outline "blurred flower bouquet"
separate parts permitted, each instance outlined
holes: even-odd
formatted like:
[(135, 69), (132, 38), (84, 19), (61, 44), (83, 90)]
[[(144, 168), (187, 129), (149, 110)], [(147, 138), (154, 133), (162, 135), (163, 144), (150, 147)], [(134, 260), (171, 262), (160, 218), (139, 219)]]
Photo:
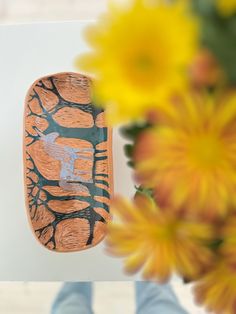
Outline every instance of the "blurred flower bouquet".
[(150, 280), (167, 281), (173, 273), (177, 273), (187, 281), (194, 282), (196, 299), (210, 310), (216, 313), (236, 314), (236, 88), (236, 0), (199, 0), (185, 1), (131, 0), (122, 5), (111, 3), (107, 14), (87, 30), (86, 36), (91, 48), (90, 52), (78, 58), (77, 67), (94, 77), (94, 100), (106, 109), (107, 120), (110, 125), (123, 124), (122, 133), (130, 142), (125, 148), (129, 166), (133, 167), (138, 186), (136, 194), (132, 202), (120, 197), (115, 197), (112, 206), (112, 211), (116, 218), (108, 227), (107, 247), (109, 252), (115, 255), (124, 257), (126, 271), (132, 273), (142, 270), (143, 278)]

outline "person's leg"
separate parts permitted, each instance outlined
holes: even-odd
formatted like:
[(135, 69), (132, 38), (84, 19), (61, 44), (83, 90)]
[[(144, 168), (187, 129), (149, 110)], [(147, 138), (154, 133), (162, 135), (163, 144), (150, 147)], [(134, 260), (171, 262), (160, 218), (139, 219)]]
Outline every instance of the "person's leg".
[(51, 314), (93, 314), (92, 307), (92, 283), (88, 282), (79, 282), (77, 283), (65, 283), (62, 288), (59, 292), (52, 306)]
[(152, 282), (140, 281), (135, 282), (136, 302), (137, 314), (187, 314), (187, 312), (183, 309), (179, 303), (177, 298), (171, 288), (169, 284), (162, 285)]

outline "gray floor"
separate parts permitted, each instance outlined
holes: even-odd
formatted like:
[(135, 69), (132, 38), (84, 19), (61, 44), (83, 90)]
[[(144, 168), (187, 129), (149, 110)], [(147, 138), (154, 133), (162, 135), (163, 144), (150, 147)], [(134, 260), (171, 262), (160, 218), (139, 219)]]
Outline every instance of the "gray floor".
[[(0, 283), (0, 314), (49, 314), (51, 304), (58, 290), (60, 289), (61, 283), (4, 283)], [(94, 308), (95, 314), (134, 314), (135, 310), (133, 284), (130, 282), (100, 282), (95, 284)], [(189, 314), (207, 314), (204, 310), (194, 305), (190, 286), (185, 286), (176, 279), (173, 284), (174, 289), (181, 302)]]

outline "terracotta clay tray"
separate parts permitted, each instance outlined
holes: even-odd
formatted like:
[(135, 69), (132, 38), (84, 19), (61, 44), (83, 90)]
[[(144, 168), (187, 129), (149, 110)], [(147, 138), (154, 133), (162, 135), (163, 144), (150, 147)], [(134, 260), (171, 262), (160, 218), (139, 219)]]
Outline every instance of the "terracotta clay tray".
[(25, 132), (24, 141), (24, 151), (26, 200), (28, 215), (33, 231), (40, 243), (50, 250), (61, 252), (79, 251), (94, 246), (102, 240), (106, 233), (106, 223), (110, 220), (109, 207), (112, 190), (112, 164), (111, 141), (111, 130), (105, 126), (104, 113), (102, 109), (94, 106), (91, 102), (91, 81), (85, 76), (74, 73), (61, 73), (40, 78), (30, 88), (26, 98), (24, 121)]

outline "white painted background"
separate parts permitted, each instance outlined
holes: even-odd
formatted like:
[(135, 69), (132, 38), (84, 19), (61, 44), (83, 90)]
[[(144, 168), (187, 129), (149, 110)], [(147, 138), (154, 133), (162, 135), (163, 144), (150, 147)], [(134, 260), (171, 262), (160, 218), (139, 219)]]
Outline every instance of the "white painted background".
[[(103, 242), (93, 248), (76, 253), (61, 254), (47, 250), (36, 241), (31, 231), (26, 217), (23, 178), (22, 144), (24, 100), (28, 89), (35, 80), (46, 75), (74, 70), (73, 63), (77, 55), (86, 50), (86, 45), (82, 38), (82, 34), (87, 22), (61, 22), (59, 23), (29, 24), (13, 26), (0, 26), (0, 38), (1, 48), (0, 67), (1, 71), (0, 82), (0, 147), (3, 148), (0, 154), (0, 171), (1, 175), (0, 188), (0, 251), (2, 255), (0, 262), (0, 280), (43, 280), (48, 281), (59, 280), (63, 281), (92, 280), (125, 280), (120, 260), (110, 257), (104, 253)], [(117, 130), (114, 128), (113, 145), (114, 177), (114, 188), (116, 193), (131, 197), (134, 192), (134, 183), (132, 182), (130, 169), (126, 166), (126, 159), (123, 153), (123, 141)]]

